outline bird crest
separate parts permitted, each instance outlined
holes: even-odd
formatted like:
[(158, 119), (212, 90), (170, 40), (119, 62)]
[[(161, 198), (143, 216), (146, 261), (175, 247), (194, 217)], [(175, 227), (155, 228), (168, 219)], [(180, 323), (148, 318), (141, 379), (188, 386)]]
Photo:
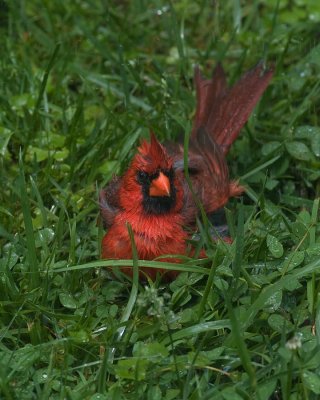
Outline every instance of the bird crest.
[(160, 143), (152, 131), (150, 134), (150, 141), (144, 140), (142, 142), (138, 149), (138, 153), (135, 160), (138, 168), (151, 173), (157, 169), (170, 169), (173, 163), (171, 159), (168, 155), (164, 147)]

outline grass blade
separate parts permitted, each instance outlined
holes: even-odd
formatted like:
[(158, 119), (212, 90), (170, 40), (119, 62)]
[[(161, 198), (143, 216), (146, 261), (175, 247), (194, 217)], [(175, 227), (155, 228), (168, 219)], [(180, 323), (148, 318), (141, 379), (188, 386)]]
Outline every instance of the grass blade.
[(23, 215), (26, 234), (27, 258), (29, 267), (30, 275), (29, 283), (30, 287), (30, 291), (38, 287), (40, 282), (39, 269), (39, 265), (36, 251), (34, 231), (31, 213), (30, 203), (28, 195), (23, 164), (21, 152), (20, 151), (19, 160), (19, 175), (20, 197), (22, 211)]
[[(137, 250), (135, 245), (133, 232), (130, 224), (127, 224), (128, 232), (130, 237), (132, 249), (133, 261), (132, 259), (133, 273), (132, 286), (129, 298), (126, 306), (120, 319), (120, 326), (117, 332), (116, 339), (116, 343), (121, 340), (126, 328), (124, 324), (128, 321), (131, 315), (137, 296), (138, 292), (139, 278), (139, 266)], [(116, 351), (116, 347), (112, 347), (108, 352), (106, 352), (103, 360), (101, 366), (98, 379), (98, 389), (99, 393), (105, 393), (106, 380), (107, 366), (113, 364), (114, 360), (114, 356)]]

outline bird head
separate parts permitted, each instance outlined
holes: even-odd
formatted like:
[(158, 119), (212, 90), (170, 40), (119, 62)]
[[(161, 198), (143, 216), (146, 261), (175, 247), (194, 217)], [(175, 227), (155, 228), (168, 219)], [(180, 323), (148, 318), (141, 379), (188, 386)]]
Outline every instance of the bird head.
[[(148, 214), (163, 214), (169, 212), (174, 209), (177, 203), (177, 186), (178, 184), (173, 167), (173, 160), (170, 158), (165, 149), (159, 142), (152, 132), (150, 141), (144, 140), (138, 148), (138, 152), (132, 161), (131, 165), (124, 177), (124, 188), (127, 192), (126, 199), (129, 199), (130, 204), (125, 205), (132, 207), (135, 202), (142, 204), (143, 210)], [(127, 196), (130, 191), (132, 196)], [(126, 196), (122, 196), (124, 200)]]

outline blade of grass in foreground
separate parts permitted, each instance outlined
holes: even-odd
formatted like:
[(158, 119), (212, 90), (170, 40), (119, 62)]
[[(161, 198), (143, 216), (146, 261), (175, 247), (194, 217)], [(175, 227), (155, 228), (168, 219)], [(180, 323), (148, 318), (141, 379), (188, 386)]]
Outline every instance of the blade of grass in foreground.
[(314, 200), (312, 209), (311, 218), (311, 226), (309, 236), (310, 234), (310, 244), (311, 246), (315, 245), (316, 241), (316, 226), (318, 218), (319, 208), (320, 199), (319, 198)]
[[(52, 269), (51, 272), (56, 273), (65, 272), (69, 272), (79, 270), (94, 268), (102, 268), (107, 267), (111, 268), (116, 267), (121, 267), (128, 266), (133, 267), (133, 260), (126, 260), (100, 260), (87, 263), (83, 264), (60, 268)], [(199, 266), (195, 266), (188, 264), (180, 264), (164, 262), (157, 261), (153, 261), (139, 260), (139, 267), (157, 268), (169, 270), (174, 270), (182, 272), (193, 272), (208, 275), (210, 270)]]
[(243, 337), (243, 333), (241, 329), (241, 325), (238, 320), (232, 306), (230, 299), (228, 295), (226, 295), (226, 301), (229, 315), (231, 323), (232, 329), (231, 335), (233, 336), (234, 342), (238, 350), (238, 353), (244, 368), (248, 374), (253, 391), (255, 390), (257, 383), (254, 369), (252, 365), (249, 352)]
[(171, 335), (171, 339), (168, 335), (161, 343), (165, 345), (169, 345), (171, 340), (174, 342), (186, 338), (190, 337), (194, 337), (199, 334), (216, 330), (227, 329), (231, 329), (230, 319), (224, 319), (222, 320), (212, 321), (199, 323), (183, 329), (178, 330)]
[[(125, 331), (125, 324), (129, 319), (131, 315), (137, 296), (138, 292), (139, 276), (139, 266), (138, 255), (137, 250), (135, 245), (133, 232), (130, 224), (127, 224), (127, 227), (131, 242), (133, 261), (132, 259), (133, 267), (133, 272), (132, 287), (128, 302), (123, 312), (122, 316), (120, 320), (120, 327), (117, 331), (117, 335), (116, 342), (120, 341)], [(100, 368), (98, 380), (98, 391), (101, 393), (105, 393), (107, 366), (108, 365), (112, 364), (114, 360), (114, 355), (117, 348), (113, 347), (107, 352), (106, 352)]]
[(231, 336), (238, 350), (238, 353), (244, 368), (248, 374), (252, 388), (254, 391), (257, 383), (254, 369), (252, 365), (250, 355), (243, 337), (243, 332), (241, 328), (241, 324), (238, 320), (233, 308), (232, 301), (233, 296), (236, 294), (239, 281), (240, 273), (243, 268), (242, 263), (244, 247), (244, 215), (243, 204), (241, 203), (239, 209), (236, 240), (236, 248), (234, 260), (232, 266), (233, 274), (234, 276), (231, 291), (225, 291), (225, 299), (232, 328), (230, 336)]
[(236, 291), (238, 286), (238, 281), (240, 276), (240, 272), (242, 268), (242, 263), (244, 244), (244, 216), (243, 203), (241, 202), (239, 209), (237, 229), (236, 237), (236, 241), (235, 256), (232, 265), (232, 269), (234, 278), (233, 281), (233, 285), (231, 298)]
[(218, 265), (217, 261), (218, 259), (219, 251), (220, 247), (218, 246), (213, 260), (212, 263), (207, 281), (199, 307), (199, 311), (198, 320), (200, 321), (205, 309), (205, 306), (208, 300), (208, 297), (212, 288), (214, 278)]
[(23, 215), (26, 234), (27, 255), (27, 259), (29, 264), (30, 276), (30, 290), (33, 290), (39, 286), (39, 268), (38, 261), (36, 253), (36, 249), (34, 231), (32, 219), (31, 214), (30, 203), (27, 191), (22, 156), (20, 151), (19, 158), (19, 174), (20, 194), (21, 206)]
[(47, 84), (50, 72), (51, 71), (53, 67), (59, 52), (60, 47), (60, 43), (57, 43), (51, 57), (49, 61), (43, 77), (38, 95), (33, 114), (36, 114), (39, 110), (44, 94)]

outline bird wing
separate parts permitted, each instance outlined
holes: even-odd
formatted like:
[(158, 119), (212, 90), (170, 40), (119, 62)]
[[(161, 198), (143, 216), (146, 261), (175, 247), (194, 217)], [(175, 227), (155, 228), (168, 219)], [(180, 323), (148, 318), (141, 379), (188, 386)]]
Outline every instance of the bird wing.
[[(241, 193), (242, 189), (234, 182), (230, 183), (228, 169), (224, 153), (221, 148), (210, 135), (206, 132), (205, 128), (200, 127), (190, 141), (188, 156), (188, 170), (193, 192), (202, 204), (206, 212), (210, 213), (225, 205), (229, 197)], [(194, 221), (197, 210), (192, 193), (186, 181), (185, 180), (184, 185), (185, 198), (184, 211), (187, 221)], [(170, 154), (174, 160), (174, 167), (177, 173), (182, 175), (184, 168), (183, 146), (179, 145), (175, 147), (172, 144), (169, 148)]]
[(99, 197), (100, 215), (102, 219), (104, 228), (107, 229), (113, 224), (115, 217), (119, 211), (119, 191), (121, 184), (121, 177), (114, 176), (107, 186), (99, 192)]

